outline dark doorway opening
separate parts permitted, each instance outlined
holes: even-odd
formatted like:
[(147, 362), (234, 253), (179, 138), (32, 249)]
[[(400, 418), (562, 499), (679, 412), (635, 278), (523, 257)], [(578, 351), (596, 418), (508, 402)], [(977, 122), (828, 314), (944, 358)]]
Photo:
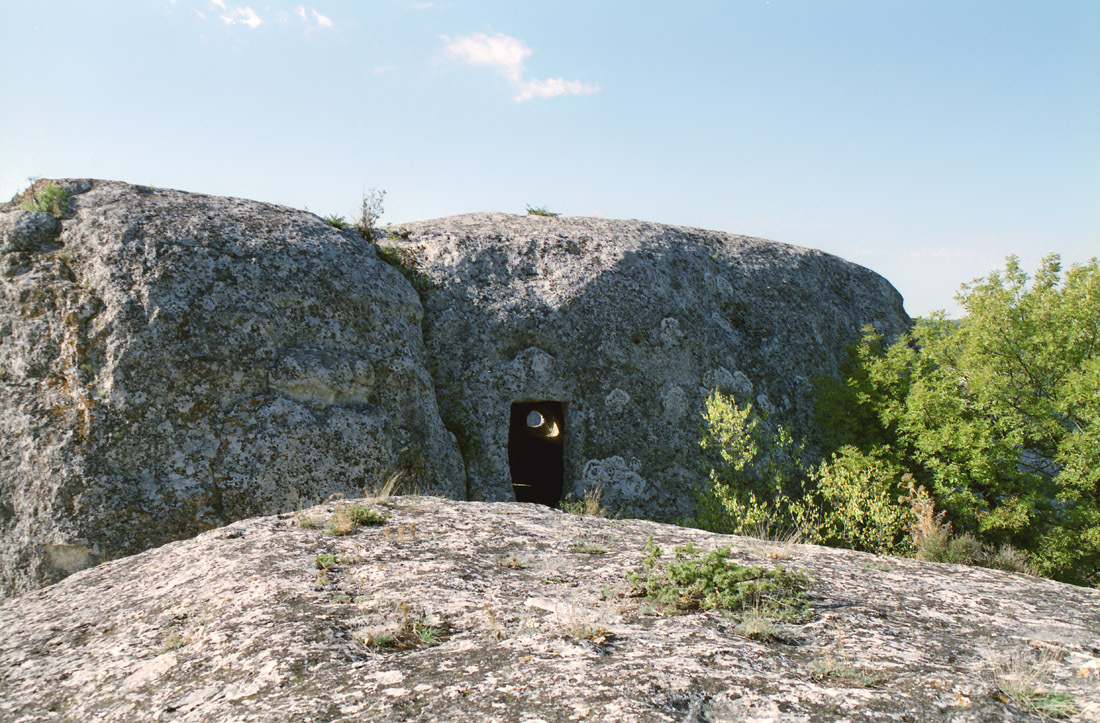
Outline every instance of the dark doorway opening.
[(513, 403), (511, 407), (508, 446), (509, 465), (516, 500), (520, 502), (533, 502), (555, 508), (559, 507), (563, 486), (563, 470), (564, 411), (562, 402), (550, 401)]

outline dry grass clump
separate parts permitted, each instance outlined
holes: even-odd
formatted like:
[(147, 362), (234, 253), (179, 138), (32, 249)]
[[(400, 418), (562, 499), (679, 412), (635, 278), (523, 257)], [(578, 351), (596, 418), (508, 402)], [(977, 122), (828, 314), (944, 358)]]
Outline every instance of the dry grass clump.
[(561, 501), (561, 510), (571, 514), (586, 515), (606, 518), (611, 516), (609, 511), (602, 504), (602, 486), (584, 490), (582, 498), (578, 499), (572, 492)]
[(1075, 715), (1080, 710), (1070, 695), (1050, 690), (1050, 680), (1053, 667), (1060, 657), (1047, 649), (1037, 655), (1025, 653), (1012, 656), (987, 670), (983, 678), (993, 687), (993, 696), (1005, 703), (1013, 703), (1044, 719), (1064, 719)]
[(908, 500), (911, 510), (910, 536), (918, 560), (935, 562), (974, 565), (1026, 574), (1035, 574), (1024, 554), (1009, 545), (996, 549), (985, 546), (969, 533), (955, 535), (950, 522), (945, 520), (945, 511), (937, 513), (931, 496), (923, 486), (917, 488), (910, 478)]

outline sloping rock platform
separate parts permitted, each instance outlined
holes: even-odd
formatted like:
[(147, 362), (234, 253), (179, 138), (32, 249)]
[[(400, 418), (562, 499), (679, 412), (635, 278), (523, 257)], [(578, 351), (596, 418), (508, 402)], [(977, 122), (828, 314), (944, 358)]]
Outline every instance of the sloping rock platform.
[[(251, 519), (84, 571), (0, 605), (0, 719), (7, 721), (571, 721), (816, 721), (1024, 721), (1034, 716), (995, 693), (994, 682), (1010, 668), (1033, 672), (1044, 690), (1071, 695), (1079, 709), (1076, 720), (1100, 719), (1100, 592), (1008, 573), (725, 536), (644, 521), (623, 521), (571, 515), (532, 504), (460, 502), (423, 497), (393, 499), (372, 507), (389, 515), (387, 522), (338, 537), (302, 524), (325, 523), (342, 501), (301, 513)], [(734, 619), (715, 611), (661, 616), (647, 599), (631, 597), (626, 572), (638, 569), (649, 536), (665, 549), (690, 541), (705, 549), (731, 544), (736, 561), (771, 566), (779, 562), (811, 576), (812, 619), (786, 628), (779, 642), (757, 642), (736, 634)]]

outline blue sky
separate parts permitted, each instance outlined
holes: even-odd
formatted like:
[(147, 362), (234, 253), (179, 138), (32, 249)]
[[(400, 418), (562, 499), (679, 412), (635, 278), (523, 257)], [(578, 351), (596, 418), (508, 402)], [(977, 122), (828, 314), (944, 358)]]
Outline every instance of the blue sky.
[(1009, 253), (1034, 270), (1041, 255), (1058, 251), (1068, 263), (1100, 255), (1100, 2), (1063, 0), (682, 0), (678, 2), (409, 0), (283, 2), (259, 0), (56, 0), (46, 3), (0, 0), (0, 197), (25, 188), (29, 177), (97, 177), (275, 202), (323, 213), (354, 214), (364, 188), (386, 189), (386, 223), (477, 211), (523, 212), (528, 203), (568, 214), (640, 219), (717, 229), (818, 248), (870, 267), (895, 283), (913, 316), (952, 305), (958, 285), (1001, 266)]

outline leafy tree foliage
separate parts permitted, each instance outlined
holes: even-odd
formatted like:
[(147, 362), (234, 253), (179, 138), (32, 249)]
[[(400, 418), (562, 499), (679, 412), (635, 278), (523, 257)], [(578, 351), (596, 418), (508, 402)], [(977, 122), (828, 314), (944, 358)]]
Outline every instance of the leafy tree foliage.
[(1100, 584), (1100, 268), (1095, 260), (1062, 273), (1059, 257), (1049, 255), (1031, 280), (1012, 256), (1004, 269), (963, 287), (957, 298), (967, 315), (959, 321), (949, 320), (941, 313), (919, 321), (910, 333), (891, 345), (867, 329), (843, 389), (834, 387), (822, 394), (821, 419), (833, 444), (847, 442), (871, 457), (885, 460), (929, 489), (937, 505), (947, 513), (956, 530), (971, 534), (990, 547), (1007, 544), (1026, 551), (1032, 567), (1042, 574), (1081, 584)]
[(1004, 269), (963, 287), (957, 298), (967, 315), (954, 321), (939, 313), (918, 321), (911, 331), (891, 343), (868, 327), (842, 379), (818, 383), (818, 419), (828, 459), (809, 464), (803, 449), (781, 425), (716, 392), (707, 401), (701, 445), (710, 467), (709, 483), (698, 503), (694, 524), (724, 532), (754, 533), (796, 530), (804, 540), (891, 554), (916, 554), (924, 559), (961, 560), (1014, 569), (1026, 568), (1060, 580), (1100, 587), (1100, 267), (1096, 260), (1063, 271), (1057, 255), (1046, 257), (1032, 279), (1011, 256)]

